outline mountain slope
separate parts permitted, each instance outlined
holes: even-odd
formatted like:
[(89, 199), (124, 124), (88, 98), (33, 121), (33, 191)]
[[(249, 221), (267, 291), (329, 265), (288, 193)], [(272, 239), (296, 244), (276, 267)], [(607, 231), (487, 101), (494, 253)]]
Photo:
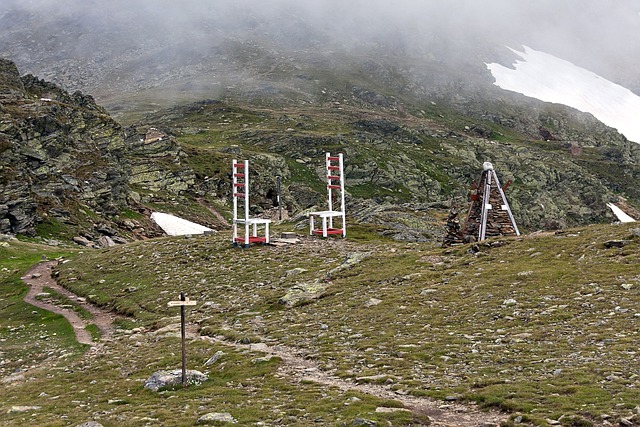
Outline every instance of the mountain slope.
[(158, 233), (148, 219), (151, 210), (169, 211), (218, 230), (227, 227), (219, 215), (229, 216), (230, 181), (228, 176), (231, 159), (249, 157), (254, 174), (253, 214), (273, 215), (276, 198), (276, 176), (282, 176), (286, 213), (294, 217), (315, 206), (323, 206), (324, 192), (322, 165), (325, 150), (345, 152), (349, 217), (355, 222), (379, 226), (382, 233), (399, 240), (441, 240), (446, 212), (452, 200), (464, 207), (469, 184), (478, 178), (483, 161), (494, 162), (503, 182), (514, 181), (508, 193), (517, 221), (524, 230), (563, 228), (580, 224), (615, 220), (606, 203), (623, 202), (638, 206), (639, 192), (632, 179), (638, 172), (638, 147), (590, 117), (564, 108), (531, 102), (528, 108), (514, 109), (507, 105), (495, 104), (503, 113), (489, 113), (486, 103), (465, 102), (463, 115), (460, 105), (433, 102), (420, 106), (361, 87), (351, 87), (349, 95), (332, 91), (320, 105), (289, 107), (262, 107), (219, 101), (205, 101), (152, 114), (136, 127), (122, 128), (87, 96), (72, 94), (30, 76), (20, 78), (14, 65), (5, 61), (3, 112), (3, 177), (5, 184), (0, 205), (4, 232), (34, 234), (41, 224), (39, 234), (69, 238), (78, 233), (95, 242), (104, 233), (128, 238)]
[[(176, 137), (189, 155), (185, 161), (203, 181), (202, 193), (220, 198), (229, 195), (227, 172), (232, 158), (250, 158), (255, 175), (252, 202), (262, 210), (275, 207), (276, 175), (283, 179), (283, 202), (291, 214), (323, 204), (324, 191), (322, 165), (325, 151), (345, 153), (349, 216), (356, 220), (383, 225), (389, 234), (399, 239), (439, 239), (445, 211), (453, 200), (465, 207), (470, 183), (478, 179), (485, 161), (493, 161), (503, 182), (514, 181), (507, 193), (518, 223), (528, 230), (543, 228), (551, 229), (615, 219), (605, 204), (610, 200), (616, 202), (626, 198), (631, 205), (637, 204), (639, 194), (631, 178), (638, 173), (637, 146), (620, 138), (620, 146), (608, 137), (617, 135), (586, 116), (582, 123), (562, 109), (541, 111), (527, 123), (521, 113), (513, 127), (496, 124), (514, 118), (492, 116), (483, 120), (461, 115), (436, 104), (414, 114), (398, 112), (404, 105), (398, 102), (394, 110), (366, 103), (354, 93), (350, 101), (330, 103), (325, 107), (287, 109), (240, 107), (217, 101), (204, 102), (148, 117), (148, 121)], [(531, 139), (517, 128), (532, 130), (536, 119), (547, 121), (554, 133), (553, 140)], [(583, 139), (585, 124), (602, 133), (591, 132)], [(555, 126), (561, 119), (564, 125)]]

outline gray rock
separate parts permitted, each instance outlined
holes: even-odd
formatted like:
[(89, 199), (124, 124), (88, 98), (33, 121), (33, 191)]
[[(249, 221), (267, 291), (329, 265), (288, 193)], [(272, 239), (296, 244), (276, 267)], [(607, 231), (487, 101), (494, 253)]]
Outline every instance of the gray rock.
[(317, 280), (313, 282), (299, 283), (290, 288), (284, 296), (279, 299), (280, 304), (282, 304), (288, 307), (295, 307), (319, 299), (324, 293), (326, 289), (330, 286), (330, 282), (324, 282)]
[(215, 354), (206, 361), (205, 360), (204, 366), (209, 366), (217, 362), (225, 353), (221, 351), (217, 351)]
[(93, 243), (91, 241), (84, 237), (80, 236), (77, 236), (72, 239), (75, 243), (76, 243), (82, 246), (88, 247), (93, 245)]
[(8, 411), (8, 413), (20, 413), (24, 412), (35, 411), (41, 409), (41, 407), (39, 406), (12, 406)]
[(215, 412), (213, 413), (209, 413), (202, 416), (197, 420), (197, 424), (202, 424), (212, 422), (222, 422), (231, 423), (233, 424), (238, 422), (231, 414), (227, 413), (219, 413)]
[(381, 303), (382, 301), (382, 300), (375, 298), (371, 298), (366, 302), (365, 302), (364, 306), (367, 307), (375, 306)]
[(97, 422), (93, 421), (90, 421), (83, 423), (76, 426), (77, 427), (103, 427), (103, 425)]
[(299, 268), (290, 269), (285, 272), (285, 276), (290, 276), (300, 274), (307, 271), (306, 269), (297, 267)]
[(116, 244), (111, 237), (107, 236), (103, 236), (99, 238), (98, 242), (101, 247), (107, 248), (116, 246)]
[[(158, 391), (165, 388), (177, 386), (182, 384), (182, 370), (174, 370), (172, 371), (158, 371), (152, 374), (145, 382), (144, 387), (153, 391)], [(197, 370), (186, 370), (186, 380), (189, 385), (196, 385), (202, 383), (208, 379), (207, 375)]]
[(359, 426), (374, 427), (378, 425), (376, 421), (366, 419), (362, 418), (355, 418), (351, 424), (353, 426)]
[(624, 247), (626, 243), (622, 240), (609, 240), (604, 243), (605, 248), (620, 248)]

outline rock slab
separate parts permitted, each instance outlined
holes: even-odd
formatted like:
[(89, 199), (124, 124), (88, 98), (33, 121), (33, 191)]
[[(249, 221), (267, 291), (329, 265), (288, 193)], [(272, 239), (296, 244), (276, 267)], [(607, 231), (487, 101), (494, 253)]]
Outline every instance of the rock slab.
[[(158, 371), (153, 373), (145, 382), (144, 387), (153, 391), (158, 391), (170, 387), (178, 386), (182, 384), (182, 370), (173, 370), (171, 371)], [(186, 376), (187, 384), (192, 385), (196, 385), (200, 384), (208, 379), (207, 375), (197, 370), (186, 370)]]

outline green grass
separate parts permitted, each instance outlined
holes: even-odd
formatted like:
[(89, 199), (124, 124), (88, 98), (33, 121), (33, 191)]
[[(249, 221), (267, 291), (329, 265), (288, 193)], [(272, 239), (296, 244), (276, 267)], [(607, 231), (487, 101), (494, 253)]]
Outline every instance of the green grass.
[(27, 286), (20, 278), (31, 265), (41, 261), (43, 257), (52, 258), (71, 255), (70, 253), (46, 246), (16, 241), (9, 241), (9, 247), (0, 247), (0, 320), (0, 376), (5, 377), (11, 375), (28, 375), (31, 370), (44, 363), (73, 359), (85, 348), (77, 343), (71, 326), (63, 317), (32, 306), (22, 301), (28, 290)]
[[(546, 419), (561, 419), (562, 425), (595, 425), (604, 413), (614, 420), (629, 416), (640, 398), (637, 345), (640, 316), (639, 238), (632, 235), (631, 225), (588, 227), (535, 237), (502, 239), (479, 245), (480, 251), (474, 255), (466, 245), (441, 250), (428, 244), (398, 243), (380, 239), (377, 228), (352, 226), (353, 239), (308, 239), (303, 246), (232, 248), (225, 235), (159, 239), (85, 253), (59, 268), (61, 283), (76, 293), (131, 317), (117, 325), (119, 332), (98, 361), (88, 358), (74, 360), (60, 373), (12, 388), (8, 397), (13, 406), (27, 401), (36, 388), (60, 397), (45, 410), (68, 414), (68, 423), (81, 422), (97, 412), (103, 424), (138, 425), (147, 416), (170, 425), (192, 425), (201, 414), (214, 411), (232, 413), (241, 426), (259, 422), (305, 426), (318, 422), (335, 426), (358, 417), (396, 425), (421, 425), (409, 413), (377, 414), (374, 407), (399, 405), (359, 394), (347, 393), (308, 382), (293, 385), (277, 369), (283, 362), (277, 358), (258, 363), (251, 362), (262, 355), (202, 340), (188, 340), (188, 366), (208, 372), (211, 379), (199, 387), (154, 394), (142, 389), (142, 381), (157, 369), (179, 368), (180, 344), (174, 337), (134, 332), (134, 328), (156, 329), (176, 323), (179, 311), (165, 306), (182, 291), (199, 303), (186, 311), (188, 323), (198, 325), (200, 333), (232, 342), (281, 344), (302, 350), (320, 369), (338, 377), (367, 383), (357, 378), (380, 376), (378, 381), (399, 392), (442, 399), (452, 395), (513, 415), (507, 426), (519, 420), (546, 426)], [(332, 281), (321, 299), (289, 309), (277, 302), (294, 284), (319, 279)], [(204, 369), (204, 361), (218, 350), (227, 353), (221, 361)], [(605, 249), (604, 241), (621, 238), (627, 242), (623, 248)], [(342, 264), (355, 253), (368, 254), (349, 268)], [(11, 414), (7, 425), (19, 425), (24, 415)], [(57, 383), (77, 385), (62, 392)], [(48, 425), (43, 417), (37, 413), (33, 419)], [(125, 403), (108, 403), (117, 398)]]
[(93, 342), (97, 342), (101, 339), (101, 334), (99, 328), (94, 324), (90, 324), (85, 327), (85, 328), (91, 335), (92, 340)]

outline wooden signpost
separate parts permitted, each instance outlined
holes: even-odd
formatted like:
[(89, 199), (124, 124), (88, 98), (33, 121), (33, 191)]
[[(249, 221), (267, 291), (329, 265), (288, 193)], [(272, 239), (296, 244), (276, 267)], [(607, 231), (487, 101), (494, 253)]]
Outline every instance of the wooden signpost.
[(186, 347), (185, 340), (186, 336), (185, 317), (185, 306), (196, 306), (196, 300), (192, 301), (185, 297), (184, 292), (180, 292), (180, 300), (176, 301), (169, 301), (167, 306), (171, 307), (180, 306), (181, 312), (181, 331), (182, 353), (182, 384), (185, 389), (187, 387), (186, 368)]

